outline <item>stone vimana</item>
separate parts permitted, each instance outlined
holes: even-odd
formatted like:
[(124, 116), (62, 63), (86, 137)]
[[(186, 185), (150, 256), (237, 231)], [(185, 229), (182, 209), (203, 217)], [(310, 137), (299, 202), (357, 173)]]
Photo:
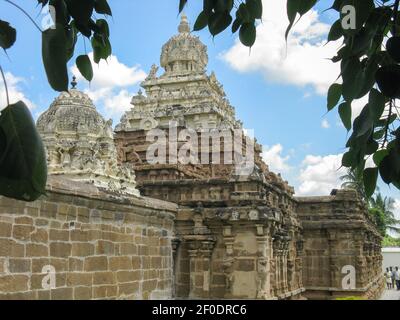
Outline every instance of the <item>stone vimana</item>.
[[(88, 96), (77, 89), (75, 80), (70, 91), (62, 93), (39, 119), (37, 125), (47, 150), (49, 176), (46, 196), (31, 204), (0, 197), (0, 299), (266, 299), (335, 299), (339, 297), (358, 296), (371, 299), (379, 297), (383, 289), (381, 246), (381, 236), (368, 215), (367, 208), (354, 190), (336, 190), (324, 197), (295, 197), (293, 188), (277, 174), (271, 172), (260, 156), (261, 146), (255, 143), (254, 162), (248, 175), (239, 174), (237, 165), (223, 162), (175, 161), (189, 139), (188, 132), (208, 144), (200, 143), (196, 152), (188, 151), (193, 159), (229, 154), (232, 158), (249, 149), (247, 144), (240, 151), (228, 149), (225, 136), (217, 141), (203, 138), (210, 132), (236, 133), (244, 131), (215, 74), (207, 72), (208, 55), (206, 46), (191, 33), (187, 18), (183, 15), (177, 33), (162, 48), (160, 64), (163, 70), (153, 66), (140, 91), (132, 100), (133, 108), (125, 114), (113, 132), (111, 121), (104, 120)], [(175, 160), (164, 163), (149, 161), (148, 154), (154, 142), (148, 138), (153, 131), (175, 143), (153, 153), (157, 158), (164, 152), (166, 157)], [(234, 142), (247, 143), (246, 135), (240, 136)]]

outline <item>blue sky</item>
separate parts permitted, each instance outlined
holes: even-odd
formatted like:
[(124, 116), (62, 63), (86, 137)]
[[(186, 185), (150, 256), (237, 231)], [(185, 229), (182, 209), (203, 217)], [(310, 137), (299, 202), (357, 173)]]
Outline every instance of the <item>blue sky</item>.
[[(336, 111), (326, 115), (326, 88), (338, 75), (337, 67), (328, 61), (340, 43), (336, 43), (325, 46), (324, 41), (331, 22), (336, 18), (334, 12), (329, 11), (322, 14), (322, 10), (327, 8), (330, 1), (321, 1), (316, 11), (306, 16), (296, 27), (286, 48), (281, 32), (287, 24), (283, 1), (263, 0), (266, 13), (258, 30), (258, 41), (251, 51), (238, 44), (237, 37), (228, 31), (212, 39), (207, 30), (197, 33), (208, 47), (209, 61), (208, 72), (215, 71), (218, 79), (223, 84), (228, 97), (246, 128), (254, 130), (259, 143), (265, 146), (265, 158), (273, 170), (280, 172), (295, 186), (299, 194), (321, 194), (338, 185), (340, 154), (344, 152), (347, 134), (340, 122)], [(90, 87), (83, 81), (79, 80), (79, 88), (88, 92), (94, 97), (98, 109), (105, 117), (114, 119), (114, 125), (118, 122), (123, 111), (129, 108), (129, 99), (138, 91), (140, 79), (148, 72), (153, 63), (159, 64), (161, 46), (176, 32), (179, 19), (177, 12), (178, 0), (109, 0), (114, 16), (109, 19), (114, 58), (108, 65), (94, 70), (99, 74)], [(0, 1), (1, 19), (11, 22), (18, 31), (18, 38), (15, 46), (8, 51), (8, 57), (0, 52), (0, 63), (8, 74), (14, 96), (29, 101), (34, 118), (45, 110), (57, 95), (48, 85), (41, 61), (41, 34), (25, 16), (7, 3)], [(34, 16), (39, 25), (45, 17), (35, 5), (36, 1), (14, 0)], [(202, 1), (189, 0), (189, 5), (185, 11), (192, 23), (201, 9)], [(380, 185), (383, 192), (397, 199), (400, 211), (400, 192)], [(84, 53), (83, 41), (79, 40), (77, 54)], [(70, 66), (73, 71), (73, 59)]]

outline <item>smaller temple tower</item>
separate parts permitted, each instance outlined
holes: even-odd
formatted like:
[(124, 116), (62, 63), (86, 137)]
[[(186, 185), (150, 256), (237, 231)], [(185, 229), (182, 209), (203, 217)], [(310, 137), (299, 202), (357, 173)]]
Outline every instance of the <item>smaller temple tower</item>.
[(65, 176), (74, 181), (90, 182), (97, 187), (120, 193), (139, 195), (136, 185), (134, 173), (130, 164), (117, 164), (117, 152), (114, 143), (112, 124), (111, 120), (107, 121), (99, 114), (90, 98), (84, 93), (76, 89), (76, 80), (74, 76), (71, 89), (67, 92), (63, 92), (55, 100), (47, 111), (41, 115), (37, 122), (37, 127), (46, 148), (48, 161), (48, 171), (50, 176)]

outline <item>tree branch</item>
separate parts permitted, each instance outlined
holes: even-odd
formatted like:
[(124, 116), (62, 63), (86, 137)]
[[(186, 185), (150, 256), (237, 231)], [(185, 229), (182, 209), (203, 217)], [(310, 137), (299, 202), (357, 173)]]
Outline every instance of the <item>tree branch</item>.
[(42, 30), (30, 15), (21, 7), (13, 2), (9, 0), (3, 0), (6, 2), (14, 6), (24, 13), (32, 22), (35, 26), (40, 32), (44, 32)]

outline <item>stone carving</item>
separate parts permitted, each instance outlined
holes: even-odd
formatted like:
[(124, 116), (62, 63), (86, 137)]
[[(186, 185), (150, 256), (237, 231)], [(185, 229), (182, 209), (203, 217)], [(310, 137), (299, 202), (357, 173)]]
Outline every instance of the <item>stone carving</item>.
[(151, 80), (156, 79), (156, 77), (159, 67), (157, 65), (153, 64), (149, 73), (149, 74), (145, 80), (147, 81)]

